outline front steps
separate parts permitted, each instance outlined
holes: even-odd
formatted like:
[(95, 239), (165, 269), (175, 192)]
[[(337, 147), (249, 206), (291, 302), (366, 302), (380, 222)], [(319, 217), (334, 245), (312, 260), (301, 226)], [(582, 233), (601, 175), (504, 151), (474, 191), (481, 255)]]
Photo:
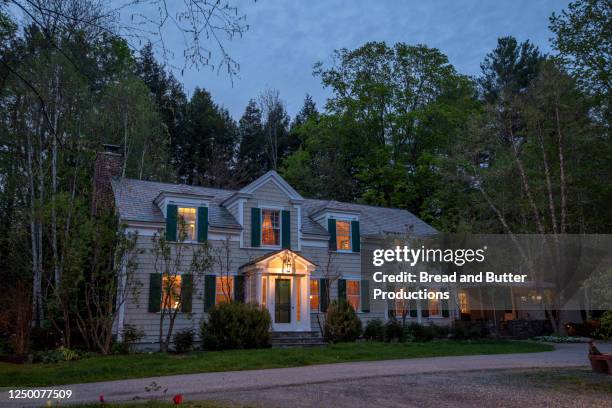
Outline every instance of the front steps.
[(312, 331), (308, 332), (272, 332), (272, 347), (277, 348), (313, 347), (322, 346), (326, 344), (318, 331)]

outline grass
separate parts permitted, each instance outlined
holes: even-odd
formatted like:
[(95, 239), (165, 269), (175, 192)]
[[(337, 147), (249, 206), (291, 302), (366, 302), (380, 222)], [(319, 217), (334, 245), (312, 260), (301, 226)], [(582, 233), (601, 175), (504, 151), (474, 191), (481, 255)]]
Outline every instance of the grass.
[(537, 352), (554, 350), (552, 346), (533, 342), (484, 340), (471, 342), (445, 341), (434, 341), (426, 343), (392, 343), (364, 342), (339, 344), (316, 348), (270, 349), (205, 352), (194, 352), (180, 355), (159, 353), (145, 354), (98, 356), (75, 361), (50, 364), (28, 364), (18, 365), (0, 362), (0, 387), (48, 386), (168, 375), (287, 367), (345, 362), (402, 359), (424, 357)]

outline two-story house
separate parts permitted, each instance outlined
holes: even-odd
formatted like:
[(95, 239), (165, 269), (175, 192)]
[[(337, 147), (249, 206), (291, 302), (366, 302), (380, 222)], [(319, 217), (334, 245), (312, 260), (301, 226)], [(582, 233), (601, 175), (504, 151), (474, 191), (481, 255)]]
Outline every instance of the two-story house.
[[(419, 235), (435, 234), (436, 230), (406, 210), (304, 198), (275, 171), (270, 171), (237, 191), (114, 177), (109, 181), (97, 181), (98, 190), (112, 187), (115, 208), (121, 222), (128, 230), (138, 232), (138, 246), (143, 249), (137, 260), (138, 266), (136, 276), (140, 286), (137, 295), (131, 296), (120, 307), (116, 330), (120, 339), (126, 323), (145, 331), (144, 345), (156, 343), (159, 335), (159, 312), (162, 305), (162, 276), (155, 271), (151, 240), (155, 234), (164, 233), (169, 241), (176, 240), (178, 219), (182, 218), (187, 228), (188, 241), (198, 242), (206, 240), (212, 248), (229, 249), (227, 270), (220, 270), (217, 263), (212, 272), (206, 275), (198, 287), (189, 288), (188, 310), (181, 310), (176, 323), (176, 331), (190, 327), (196, 330), (209, 309), (215, 304), (231, 298), (259, 304), (267, 308), (271, 315), (273, 331), (318, 331), (317, 314), (326, 310), (327, 299), (343, 298), (351, 303), (364, 323), (371, 318), (386, 319), (389, 313), (388, 303), (371, 301), (369, 279), (364, 274), (372, 260), (363, 255), (362, 249), (370, 237), (379, 237), (383, 234), (403, 234), (407, 231)], [(120, 158), (110, 153), (99, 153), (97, 160), (108, 162), (97, 165), (99, 176), (113, 176), (113, 162)], [(444, 319), (440, 305), (423, 306), (419, 307), (418, 319)], [(231, 288), (229, 293), (221, 288)]]

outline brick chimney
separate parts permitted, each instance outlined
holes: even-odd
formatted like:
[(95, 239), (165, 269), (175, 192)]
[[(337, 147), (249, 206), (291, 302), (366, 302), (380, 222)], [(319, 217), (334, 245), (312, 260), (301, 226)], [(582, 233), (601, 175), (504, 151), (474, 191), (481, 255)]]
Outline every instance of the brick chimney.
[(114, 203), (111, 182), (112, 178), (120, 177), (122, 173), (123, 163), (123, 157), (119, 152), (121, 146), (109, 144), (103, 144), (104, 150), (100, 152), (97, 152), (94, 167), (92, 205), (92, 214), (97, 215), (103, 210), (112, 208)]

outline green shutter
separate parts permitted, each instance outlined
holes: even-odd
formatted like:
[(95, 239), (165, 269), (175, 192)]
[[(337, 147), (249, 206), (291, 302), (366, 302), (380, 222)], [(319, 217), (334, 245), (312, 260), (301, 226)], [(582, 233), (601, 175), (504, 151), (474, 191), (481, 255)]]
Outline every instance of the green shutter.
[(370, 300), (369, 285), (369, 281), (367, 280), (362, 280), (361, 283), (361, 311), (364, 312), (370, 312)]
[(204, 298), (204, 311), (206, 312), (210, 310), (215, 304), (216, 292), (216, 275), (205, 275), (204, 290), (205, 293)]
[(426, 318), (429, 317), (428, 302), (426, 299), (424, 302), (421, 302), (421, 316)]
[[(449, 317), (449, 304), (448, 300), (446, 300), (442, 299), (441, 302), (442, 312), (442, 316), (445, 317)], [(447, 291), (447, 289), (442, 287), (441, 292), (443, 292)]]
[(198, 207), (197, 212), (197, 242), (203, 242), (207, 241), (208, 235), (208, 207)]
[(260, 247), (261, 225), (261, 210), (258, 208), (251, 208), (251, 247)]
[(282, 232), (281, 230), (282, 242), (282, 248), (287, 249), (291, 249), (291, 224), (290, 211), (282, 210), (281, 215), (282, 216), (281, 220)]
[(186, 274), (181, 276), (181, 311), (185, 313), (192, 313), (193, 284), (193, 279), (191, 274)]
[(417, 316), (417, 305), (415, 300), (409, 300), (408, 304), (410, 317), (412, 318), (416, 318)]
[(329, 250), (334, 251), (338, 250), (337, 249), (336, 227), (336, 219), (328, 219), (328, 231), (330, 235), (329, 242)]
[(161, 274), (157, 273), (150, 274), (149, 294), (149, 298), (148, 311), (151, 313), (156, 313), (160, 311), (161, 299), (161, 294), (162, 278)]
[(395, 305), (395, 301), (393, 300), (387, 300), (387, 307), (388, 313), (387, 311), (388, 318), (393, 319), (396, 317)]
[(351, 240), (352, 252), (360, 252), (360, 234), (359, 221), (351, 221)]
[(338, 282), (338, 299), (346, 300), (346, 280), (344, 279), (339, 279)]
[(242, 275), (238, 275), (234, 277), (234, 300), (238, 302), (244, 302), (245, 295), (244, 292), (244, 276)]
[(320, 302), (320, 310), (321, 312), (325, 312), (327, 311), (328, 301), (328, 280), (323, 278), (319, 280)]
[(166, 217), (166, 241), (176, 241), (177, 235), (177, 206), (172, 204), (168, 204), (166, 212), (167, 212)]

